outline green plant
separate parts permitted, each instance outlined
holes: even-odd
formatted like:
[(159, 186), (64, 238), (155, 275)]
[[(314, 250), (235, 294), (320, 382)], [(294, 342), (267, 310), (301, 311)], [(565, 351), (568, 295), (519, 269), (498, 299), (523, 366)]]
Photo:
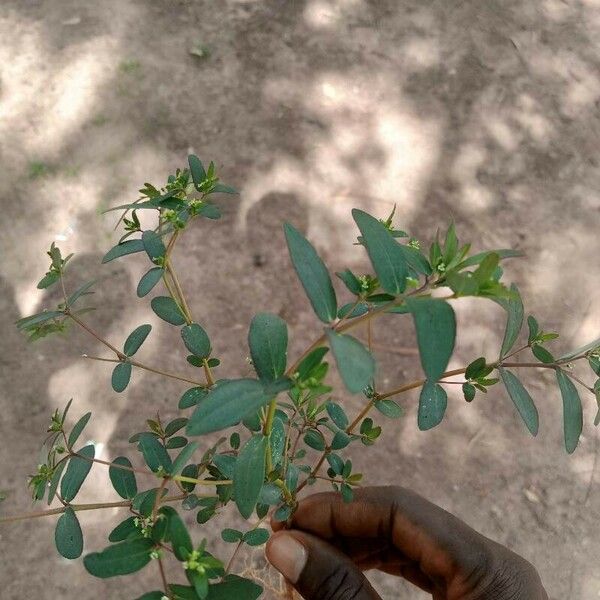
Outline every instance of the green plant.
[[(553, 369), (563, 399), (565, 447), (570, 454), (576, 449), (583, 426), (582, 404), (575, 383), (595, 394), (600, 405), (600, 378), (590, 387), (573, 372), (573, 363), (586, 360), (596, 376), (600, 376), (600, 340), (556, 357), (547, 347), (559, 334), (543, 331), (533, 316), (527, 317), (527, 342), (517, 346), (525, 311), (516, 285), (505, 286), (500, 260), (520, 254), (508, 249), (470, 254), (470, 244), (460, 245), (452, 224), (441, 241), (437, 235), (426, 256), (419, 242), (393, 226), (394, 213), (382, 221), (358, 209), (352, 212), (360, 233), (357, 243), (365, 247), (374, 271), (360, 276), (348, 270), (337, 273), (351, 299), (340, 307), (330, 274), (310, 242), (289, 223), (283, 227), (293, 266), (324, 331), (294, 361), (287, 361), (288, 329), (282, 318), (265, 312), (252, 318), (247, 339), (256, 378), (230, 379), (216, 374), (221, 365), (213, 353), (209, 334), (194, 318), (173, 264), (172, 253), (179, 236), (199, 218), (218, 219), (221, 213), (210, 197), (216, 193), (234, 194), (236, 190), (220, 182), (212, 162), (207, 170), (196, 156), (189, 156), (189, 169), (177, 170), (160, 190), (146, 182), (136, 202), (111, 209), (125, 211), (119, 221), (125, 233), (103, 259), (105, 263), (131, 254), (143, 255), (151, 264), (136, 288), (141, 299), (162, 282), (167, 294), (155, 296), (149, 304), (158, 317), (180, 330), (189, 365), (203, 377), (166, 371), (134, 359), (152, 329), (147, 323), (135, 328), (120, 347), (95, 332), (83, 318), (94, 280), (69, 293), (64, 272), (69, 259), (53, 244), (48, 253), (52, 263), (37, 287), (60, 286), (64, 300), (56, 307), (17, 321), (17, 326), (33, 340), (64, 331), (74, 322), (110, 350), (110, 357), (85, 357), (114, 364), (111, 381), (115, 393), (125, 391), (136, 368), (189, 384), (177, 404), (185, 415), (164, 423), (159, 415), (146, 421), (147, 428), (131, 436), (133, 459), (121, 456), (107, 462), (96, 458), (93, 444), (79, 448), (78, 441), (92, 414), (86, 413), (69, 430), (65, 424), (69, 407), (52, 415), (45, 445), (46, 459), (29, 481), (34, 499), (59, 506), (37, 513), (5, 517), (0, 523), (58, 514), (55, 539), (59, 554), (73, 560), (82, 554), (83, 538), (76, 512), (121, 506), (129, 514), (109, 535), (109, 547), (84, 557), (85, 568), (94, 576), (106, 578), (136, 572), (152, 561), (157, 564), (164, 588), (141, 595), (142, 599), (219, 599), (258, 598), (262, 588), (246, 577), (230, 574), (241, 546), (259, 546), (268, 540), (267, 517), (284, 522), (294, 512), (300, 492), (320, 479), (326, 481), (349, 502), (362, 477), (343, 453), (351, 443), (375, 444), (383, 428), (374, 421), (399, 418), (403, 411), (393, 397), (419, 388), (418, 428), (425, 431), (442, 423), (447, 404), (446, 386), (459, 384), (467, 403), (501, 381), (531, 435), (538, 434), (538, 413), (533, 400), (514, 372), (519, 368)], [(507, 315), (507, 324), (498, 358), (479, 357), (461, 369), (446, 370), (455, 345), (456, 321), (450, 301), (466, 296), (481, 296), (502, 305)], [(388, 390), (378, 389), (375, 362), (371, 352), (371, 322), (378, 317), (391, 314), (413, 318), (424, 377)], [(207, 551), (207, 540), (196, 544), (174, 504), (195, 513), (199, 526), (214, 518), (230, 502), (246, 520), (256, 513), (259, 522), (245, 531), (223, 528), (222, 539), (236, 545), (227, 565)], [(77, 505), (75, 498), (94, 464), (107, 466), (109, 478), (121, 501)], [(332, 400), (332, 388), (327, 381), (330, 352), (347, 392), (364, 395), (364, 407), (355, 415), (348, 415), (343, 405)], [(156, 227), (142, 231), (138, 211), (156, 211)], [(230, 429), (229, 435), (201, 448), (203, 435)], [(368, 327), (367, 345), (348, 333), (360, 325)], [(136, 475), (152, 476), (157, 484), (140, 490)], [(513, 357), (528, 350), (534, 355), (530, 362), (516, 362)], [(167, 560), (174, 573), (164, 571)], [(174, 583), (180, 575), (187, 584)]]

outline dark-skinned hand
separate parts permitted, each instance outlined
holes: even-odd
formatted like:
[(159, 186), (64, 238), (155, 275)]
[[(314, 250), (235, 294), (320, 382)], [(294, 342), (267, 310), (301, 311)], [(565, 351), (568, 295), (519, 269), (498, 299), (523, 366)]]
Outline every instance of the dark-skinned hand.
[(276, 532), (268, 542), (266, 553), (269, 560), (306, 600), (375, 600), (380, 598), (362, 573), (367, 569), (376, 569), (401, 577), (431, 594), (434, 600), (548, 600), (547, 594), (534, 567), (524, 559), (503, 546), (483, 536), (449, 513), (403, 487), (370, 487), (356, 490), (353, 502), (345, 504), (338, 493), (319, 493), (302, 500), (286, 530), (283, 523), (272, 523)]

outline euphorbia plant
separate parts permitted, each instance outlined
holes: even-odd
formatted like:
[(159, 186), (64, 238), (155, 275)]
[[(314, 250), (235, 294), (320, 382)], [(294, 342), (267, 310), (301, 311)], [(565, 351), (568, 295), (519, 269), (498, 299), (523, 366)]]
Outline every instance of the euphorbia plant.
[[(576, 450), (583, 425), (583, 411), (577, 385), (600, 397), (600, 380), (589, 386), (573, 372), (573, 363), (586, 360), (596, 376), (600, 375), (600, 340), (557, 356), (546, 347), (559, 334), (544, 331), (533, 316), (528, 316), (526, 341), (518, 345), (525, 311), (516, 285), (505, 285), (500, 261), (520, 254), (509, 249), (470, 253), (470, 244), (460, 245), (453, 224), (431, 243), (428, 254), (422, 251), (420, 242), (395, 227), (392, 214), (382, 220), (357, 209), (351, 211), (359, 231), (357, 241), (367, 252), (373, 271), (359, 276), (348, 269), (336, 274), (345, 286), (348, 298), (340, 305), (330, 274), (310, 242), (291, 224), (283, 225), (291, 261), (321, 326), (312, 343), (299, 356), (288, 359), (288, 327), (281, 317), (266, 313), (257, 314), (250, 323), (248, 337), (249, 355), (257, 377), (228, 379), (213, 353), (208, 328), (193, 319), (193, 305), (187, 301), (171, 257), (178, 238), (199, 219), (219, 219), (220, 211), (210, 198), (216, 193), (237, 193), (219, 181), (212, 162), (207, 170), (196, 156), (189, 156), (189, 169), (177, 170), (160, 189), (145, 183), (138, 201), (110, 210), (122, 210), (123, 237), (104, 257), (104, 263), (137, 253), (150, 263), (136, 290), (140, 299), (160, 288), (149, 304), (157, 317), (180, 330), (181, 340), (188, 352), (186, 369), (177, 374), (136, 358), (152, 328), (148, 323), (136, 326), (123, 342), (107, 340), (88, 325), (86, 302), (95, 284), (93, 280), (72, 291), (64, 275), (68, 260), (53, 243), (49, 253), (51, 266), (37, 287), (59, 286), (64, 297), (58, 306), (18, 321), (17, 326), (33, 340), (66, 330), (69, 324), (77, 324), (107, 348), (107, 355), (85, 358), (112, 363), (111, 385), (116, 393), (125, 391), (135, 368), (180, 381), (186, 386), (178, 400), (179, 417), (165, 422), (160, 415), (147, 419), (145, 429), (130, 436), (131, 453), (105, 461), (97, 458), (93, 442), (82, 447), (79, 440), (92, 414), (87, 413), (67, 428), (67, 407), (51, 416), (43, 463), (29, 480), (34, 499), (57, 507), (35, 513), (2, 518), (1, 522), (49, 516), (56, 518), (55, 542), (60, 555), (73, 560), (82, 555), (83, 538), (76, 512), (121, 506), (125, 519), (108, 534), (109, 547), (84, 556), (84, 566), (92, 576), (105, 578), (133, 573), (155, 562), (163, 589), (145, 592), (138, 598), (163, 600), (259, 598), (263, 588), (246, 577), (235, 575), (235, 559), (243, 545), (260, 546), (269, 538), (268, 517), (284, 522), (294, 513), (300, 493), (322, 479), (350, 502), (362, 478), (345, 455), (350, 444), (375, 445), (386, 420), (403, 416), (395, 397), (419, 388), (418, 427), (425, 431), (442, 423), (447, 406), (447, 388), (459, 384), (467, 403), (501, 381), (531, 435), (538, 433), (538, 413), (534, 402), (516, 374), (522, 368), (554, 370), (563, 403), (565, 445), (569, 454)], [(498, 356), (476, 358), (463, 368), (446, 371), (455, 345), (456, 321), (451, 302), (466, 296), (480, 296), (502, 305), (508, 320)], [(389, 313), (413, 320), (424, 377), (382, 390), (371, 347), (371, 321)], [(235, 546), (225, 562), (211, 554), (201, 527), (233, 502), (242, 517), (254, 520), (244, 531), (224, 526), (221, 537)], [(111, 485), (122, 500), (80, 504), (74, 500), (93, 466), (107, 467)], [(342, 399), (347, 393), (364, 395), (363, 408), (356, 414), (348, 415)], [(327, 377), (331, 356), (346, 390), (335, 396)], [(141, 210), (156, 214), (155, 227), (143, 230), (138, 215)], [(198, 525), (191, 532), (181, 517), (181, 511), (194, 511)], [(363, 324), (369, 332), (366, 344), (349, 333)], [(213, 446), (203, 436), (216, 432), (225, 433)], [(155, 484), (141, 489), (139, 481), (152, 477)], [(533, 354), (529, 362), (514, 359), (525, 352)]]

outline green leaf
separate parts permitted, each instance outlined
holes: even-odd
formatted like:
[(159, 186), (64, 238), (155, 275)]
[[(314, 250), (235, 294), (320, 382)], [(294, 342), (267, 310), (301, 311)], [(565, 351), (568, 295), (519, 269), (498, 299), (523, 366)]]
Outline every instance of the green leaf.
[(194, 155), (188, 155), (188, 161), (194, 185), (197, 191), (200, 191), (202, 182), (206, 179), (206, 172), (202, 163), (198, 157)]
[(166, 250), (165, 246), (160, 235), (151, 230), (147, 230), (142, 233), (142, 241), (146, 252), (151, 261), (155, 261), (156, 259), (164, 257)]
[(102, 262), (103, 264), (111, 261), (117, 258), (127, 255), (144, 251), (145, 250), (143, 241), (139, 238), (134, 240), (128, 240), (116, 245), (104, 255)]
[(351, 336), (338, 333), (328, 328), (327, 335), (330, 346), (334, 355), (340, 375), (347, 389), (352, 393), (356, 393), (360, 392), (371, 383), (373, 377), (375, 372), (375, 360), (369, 351), (365, 348), (361, 342)]
[(86, 569), (91, 575), (101, 578), (108, 578), (121, 575), (126, 575), (138, 571), (148, 564), (151, 559), (150, 554), (153, 550), (154, 544), (151, 540), (142, 538), (123, 541), (123, 542), (110, 546), (101, 552), (92, 553), (85, 556), (83, 561)]
[(46, 274), (37, 284), (37, 289), (46, 289), (55, 283), (60, 279), (60, 273), (52, 271)]
[(225, 542), (230, 543), (237, 543), (243, 539), (244, 535), (241, 531), (229, 528), (221, 530), (221, 537)]
[(174, 508), (170, 506), (162, 506), (159, 513), (167, 519), (166, 538), (171, 544), (175, 556), (179, 561), (184, 561), (188, 555), (193, 550), (192, 541), (186, 526), (182, 519)]
[(406, 278), (408, 274), (408, 267), (403, 249), (395, 240), (386, 227), (379, 221), (367, 213), (357, 209), (352, 209), (352, 215), (362, 235), (362, 242), (366, 249), (381, 286), (387, 292), (395, 295), (404, 292), (406, 285)]
[(133, 356), (137, 352), (148, 336), (152, 328), (150, 324), (144, 324), (133, 330), (126, 340), (124, 346), (124, 353), (128, 356)]
[(406, 303), (413, 316), (417, 335), (417, 339), (422, 367), (428, 379), (432, 381), (437, 381), (446, 369), (454, 348), (456, 333), (456, 319), (452, 308), (445, 300), (430, 298), (407, 298)]
[(425, 431), (435, 427), (442, 421), (447, 407), (447, 395), (445, 390), (439, 385), (432, 381), (427, 381), (423, 386), (419, 399), (418, 416), (418, 426), (421, 431)]
[(548, 364), (553, 363), (555, 359), (549, 351), (543, 347), (539, 345), (534, 345), (532, 348), (532, 352), (536, 358), (543, 363)]
[(574, 384), (562, 369), (556, 369), (557, 380), (559, 385), (563, 402), (564, 437), (566, 450), (570, 454), (574, 452), (577, 447), (583, 427), (583, 412), (581, 400)]
[(249, 329), (248, 340), (253, 366), (260, 380), (273, 381), (283, 376), (286, 370), (287, 358), (288, 333), (285, 321), (275, 315), (267, 313), (260, 313), (253, 318)]
[(139, 442), (139, 447), (143, 455), (145, 461), (148, 466), (153, 472), (157, 472), (162, 468), (166, 473), (170, 473), (172, 466), (171, 460), (165, 448), (157, 438), (149, 434), (141, 434)]
[(470, 363), (467, 367), (465, 373), (465, 377), (467, 380), (476, 379), (484, 370), (486, 366), (486, 361), (485, 357), (479, 357)]
[(109, 534), (108, 539), (112, 543), (123, 541), (131, 537), (138, 537), (142, 534), (135, 523), (136, 517), (132, 516), (119, 523)]
[(337, 309), (337, 301), (335, 292), (327, 269), (311, 244), (301, 233), (287, 222), (284, 229), (289, 252), (294, 268), (317, 316), (326, 324), (336, 319)]
[(174, 461), (170, 470), (170, 475), (174, 476), (179, 474), (181, 470), (185, 467), (189, 460), (197, 449), (198, 449), (199, 445), (197, 442), (191, 442), (181, 450), (181, 451)]
[(68, 448), (72, 448), (77, 441), (84, 429), (88, 422), (90, 418), (92, 413), (88, 412), (81, 417), (73, 427), (68, 437), (67, 444)]
[(539, 332), (539, 325), (537, 321), (534, 317), (530, 315), (527, 319), (528, 329), (529, 329), (528, 342), (530, 344), (535, 340)]
[(600, 347), (600, 337), (591, 342), (572, 351), (562, 356), (557, 360), (562, 361), (568, 361), (575, 357), (586, 353), (599, 347)]
[(264, 528), (257, 528), (247, 531), (243, 536), (243, 541), (250, 546), (259, 546), (267, 542), (269, 538), (269, 531)]
[(188, 441), (186, 437), (180, 436), (176, 436), (169, 439), (166, 443), (166, 447), (168, 450), (173, 449), (181, 448), (187, 445)]
[(336, 272), (336, 276), (341, 279), (351, 293), (358, 295), (361, 293), (362, 289), (360, 282), (357, 277), (353, 274), (351, 270), (347, 269), (342, 272)]
[(374, 404), (375, 408), (380, 412), (389, 418), (393, 419), (398, 418), (402, 416), (403, 412), (402, 408), (393, 400), (389, 399), (384, 399), (382, 400), (377, 400)]
[(315, 367), (321, 364), (323, 358), (330, 349), (326, 347), (319, 347), (309, 353), (300, 363), (297, 368), (297, 372), (300, 380), (304, 380), (309, 377)]
[(136, 292), (138, 297), (143, 297), (147, 295), (157, 284), (161, 279), (163, 275), (164, 271), (161, 267), (153, 267), (143, 275), (138, 284)]
[(255, 435), (249, 439), (240, 451), (235, 465), (234, 480), (233, 486), (236, 505), (240, 513), (247, 520), (251, 515), (258, 500), (265, 476), (265, 463), (268, 439), (261, 435)]
[(305, 434), (303, 438), (305, 444), (311, 448), (318, 451), (322, 451), (325, 449), (326, 445), (324, 438), (320, 431), (313, 429), (309, 429)]
[(537, 409), (530, 395), (516, 376), (511, 372), (499, 367), (498, 369), (507, 391), (525, 424), (532, 435), (536, 436), (539, 429), (539, 418)]
[(348, 446), (351, 440), (350, 436), (343, 431), (340, 430), (335, 433), (332, 439), (331, 444), (331, 449), (336, 450), (342, 449)]
[(332, 420), (340, 429), (344, 430), (348, 427), (349, 421), (347, 416), (343, 408), (339, 404), (329, 401), (326, 405), (326, 409), (329, 416)]
[(61, 462), (56, 466), (52, 476), (48, 490), (48, 495), (47, 502), (49, 506), (55, 497), (62, 473), (67, 464), (67, 460)]
[(206, 600), (257, 600), (262, 593), (262, 588), (253, 581), (234, 575), (227, 575), (224, 581), (210, 586), (208, 595)]
[(64, 512), (58, 520), (55, 529), (55, 545), (60, 555), (68, 559), (75, 559), (82, 555), (83, 547), (83, 537), (80, 525), (74, 510), (68, 505)]
[(248, 379), (239, 379), (224, 382), (218, 385), (201, 401), (190, 418), (186, 429), (187, 435), (200, 435), (224, 429), (238, 423), (246, 416), (254, 413), (269, 402), (270, 398), (259, 381)]
[(69, 463), (60, 485), (62, 499), (66, 502), (71, 502), (79, 491), (93, 464), (91, 461), (95, 455), (95, 447), (91, 444), (84, 447), (78, 451), (79, 456), (74, 456), (69, 459)]
[(205, 330), (198, 323), (194, 323), (184, 326), (181, 330), (181, 335), (186, 348), (193, 354), (202, 358), (207, 358), (211, 352), (211, 347), (210, 340)]
[(164, 430), (166, 436), (170, 436), (172, 435), (187, 425), (188, 419), (184, 417), (180, 417), (173, 420), (169, 422), (166, 426)]
[(151, 307), (157, 316), (169, 323), (177, 326), (182, 325), (186, 322), (185, 318), (177, 304), (171, 297), (165, 296), (159, 296), (151, 299)]
[(203, 398), (207, 396), (208, 392), (206, 388), (198, 386), (193, 388), (188, 389), (181, 397), (178, 404), (178, 408), (181, 409), (189, 408), (198, 404)]
[(49, 320), (64, 316), (64, 311), (44, 311), (40, 313), (19, 319), (16, 323), (17, 328), (21, 330), (30, 328), (31, 326), (40, 324), (48, 320)]
[(523, 256), (523, 253), (519, 251), (511, 249), (496, 249), (498, 250), (485, 251), (467, 258), (456, 267), (457, 270), (461, 270), (470, 266), (476, 265), (482, 262), (486, 257), (492, 253), (498, 255), (500, 259)]
[(119, 456), (113, 460), (109, 468), (109, 476), (112, 484), (116, 492), (124, 499), (131, 499), (137, 495), (137, 485), (135, 475), (133, 471), (119, 468), (113, 465), (119, 465), (132, 468), (132, 465), (129, 459), (123, 456)]
[(218, 454), (213, 457), (213, 463), (226, 479), (233, 479), (235, 467), (236, 458), (235, 456)]
[(285, 442), (286, 434), (285, 428), (280, 417), (275, 417), (269, 437), (269, 441), (271, 448), (272, 463), (274, 467), (278, 466), (281, 461), (283, 454)]
[(124, 391), (127, 387), (130, 381), (132, 371), (132, 367), (131, 363), (125, 362), (120, 362), (114, 369), (112, 375), (111, 384), (115, 392), (120, 393)]
[(510, 290), (514, 292), (514, 296), (507, 300), (503, 299), (497, 301), (506, 309), (508, 316), (506, 329), (500, 353), (500, 358), (505, 357), (514, 345), (520, 332), (523, 323), (524, 311), (523, 304), (517, 286), (512, 284)]
[(472, 401), (475, 397), (476, 393), (476, 389), (473, 384), (467, 383), (462, 384), (462, 389), (464, 397), (467, 402), (472, 402)]
[(588, 363), (593, 372), (597, 375), (600, 376), (600, 359), (598, 356), (590, 355), (588, 357)]

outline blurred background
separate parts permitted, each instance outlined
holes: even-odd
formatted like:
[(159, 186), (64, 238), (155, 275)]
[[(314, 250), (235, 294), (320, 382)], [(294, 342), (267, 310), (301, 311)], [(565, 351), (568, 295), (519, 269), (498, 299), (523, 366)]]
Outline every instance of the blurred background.
[[(81, 353), (102, 354), (102, 347), (79, 331), (28, 345), (13, 321), (60, 300), (54, 291), (42, 293), (35, 286), (49, 265), (45, 251), (55, 239), (65, 253), (75, 252), (68, 277), (70, 287), (96, 276), (106, 276), (92, 300), (99, 309), (87, 321), (118, 346), (135, 325), (152, 322), (154, 330), (139, 356), (147, 363), (179, 370), (188, 369), (176, 330), (159, 321), (134, 291), (146, 263), (137, 257), (100, 266), (101, 255), (116, 241), (113, 216), (100, 216), (104, 208), (132, 201), (145, 180), (158, 185), (193, 152), (216, 163), (224, 182), (239, 188), (241, 196), (218, 198), (224, 219), (197, 223), (182, 239), (173, 257), (195, 316), (209, 331), (223, 371), (233, 376), (248, 374), (246, 334), (251, 315), (268, 309), (289, 321), (294, 356), (320, 329), (290, 267), (280, 224), (288, 219), (311, 239), (332, 270), (367, 270), (365, 255), (355, 246), (351, 207), (359, 207), (383, 217), (397, 204), (396, 224), (428, 245), (437, 230), (455, 219), (460, 240), (474, 242), (474, 249), (513, 247), (527, 256), (505, 263), (505, 279), (519, 284), (528, 313), (535, 314), (544, 329), (562, 332), (554, 347), (563, 351), (599, 336), (600, 114), (600, 0), (458, 0), (105, 0), (93, 3), (70, 0), (2, 0), (0, 7), (0, 410), (0, 489), (9, 493), (2, 514), (34, 510), (27, 487), (51, 412), (72, 397), (71, 420), (92, 409), (88, 434), (106, 459), (131, 451), (126, 438), (155, 413), (173, 419), (184, 385), (138, 371), (124, 395), (111, 391), (109, 365), (81, 360)], [(456, 389), (442, 426), (425, 434), (416, 430), (416, 394), (400, 397), (407, 416), (387, 423), (377, 445), (352, 456), (369, 483), (398, 483), (412, 488), (535, 563), (553, 599), (592, 599), (600, 596), (600, 480), (594, 398), (582, 394), (586, 423), (579, 449), (569, 458), (563, 449), (561, 404), (552, 373), (521, 373), (541, 411), (539, 438), (530, 438), (504, 391), (498, 388), (467, 406)], [(151, 566), (137, 576), (116, 580), (90, 580), (79, 561), (62, 560), (53, 548), (53, 517), (0, 527), (0, 585), (2, 598), (130, 599), (159, 586), (158, 571)], [(501, 308), (470, 298), (454, 304), (459, 323), (459, 343), (449, 368), (461, 367), (480, 355), (496, 356), (505, 326)], [(390, 317), (373, 328), (382, 386), (410, 380), (420, 374), (410, 320)], [(115, 510), (83, 514), (87, 551), (101, 549), (120, 514)], [(95, 466), (80, 501), (115, 500), (106, 472)], [(396, 580), (372, 577), (384, 598), (422, 599), (427, 596)], [(361, 404), (361, 397), (338, 397), (353, 414)], [(219, 540), (215, 550), (230, 553)], [(251, 564), (262, 570), (259, 554)]]

